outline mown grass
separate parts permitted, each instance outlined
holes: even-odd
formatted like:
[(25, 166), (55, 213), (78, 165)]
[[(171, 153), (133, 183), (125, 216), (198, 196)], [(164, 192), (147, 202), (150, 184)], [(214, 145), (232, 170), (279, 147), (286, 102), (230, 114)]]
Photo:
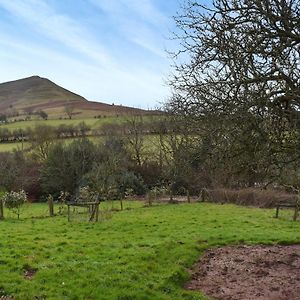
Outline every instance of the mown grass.
[[(189, 277), (187, 269), (191, 267), (205, 249), (230, 244), (267, 244), (278, 243), (287, 244), (300, 242), (300, 222), (292, 222), (287, 213), (280, 219), (273, 219), (274, 211), (226, 205), (200, 204), (163, 205), (151, 207), (141, 207), (142, 203), (127, 202), (125, 206), (131, 205), (133, 209), (113, 213), (112, 218), (95, 224), (75, 222), (68, 223), (65, 215), (52, 218), (31, 218), (35, 216), (43, 217), (47, 214), (47, 205), (35, 204), (27, 207), (23, 214), (23, 219), (18, 221), (10, 217), (0, 223), (0, 295), (11, 295), (16, 299), (206, 299), (199, 293), (184, 291), (183, 285)], [(29, 269), (37, 269), (36, 273), (31, 280), (24, 277), (24, 272)]]

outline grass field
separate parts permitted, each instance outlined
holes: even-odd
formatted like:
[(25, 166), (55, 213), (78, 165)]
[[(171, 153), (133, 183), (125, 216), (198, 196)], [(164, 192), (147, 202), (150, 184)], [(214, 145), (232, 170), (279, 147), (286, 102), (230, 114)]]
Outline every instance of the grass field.
[[(15, 143), (0, 143), (0, 152), (11, 152), (15, 150), (21, 150), (22, 148), (22, 144), (21, 142), (17, 142)], [(29, 143), (25, 142), (23, 144), (23, 149), (25, 149), (29, 147)]]
[[(47, 120), (39, 120), (21, 121), (5, 124), (0, 125), (0, 128), (6, 128), (11, 131), (19, 129), (33, 128), (38, 125), (45, 125), (55, 127), (57, 127), (62, 124), (71, 125), (77, 126), (80, 122), (84, 122), (93, 129), (99, 128), (105, 124), (120, 124), (124, 123), (128, 120), (129, 116), (118, 116), (120, 117), (112, 116), (107, 116), (109, 117), (97, 119), (93, 118), (79, 119)], [(0, 143), (0, 152), (10, 152), (22, 149), (22, 142), (12, 142), (4, 143)], [(157, 143), (157, 138), (154, 136), (146, 136), (146, 146), (152, 146)], [(157, 117), (155, 116), (143, 116), (145, 122), (150, 122)], [(89, 137), (90, 140), (94, 141), (98, 141), (102, 137)], [(23, 149), (29, 148), (29, 143), (24, 141)], [(67, 138), (65, 143), (69, 143), (76, 138)]]
[(63, 119), (37, 120), (21, 121), (0, 125), (0, 128), (6, 128), (10, 130), (13, 130), (23, 128), (33, 128), (37, 125), (46, 125), (50, 126), (57, 127), (62, 124), (71, 125), (77, 125), (81, 122), (85, 122), (87, 125), (91, 126), (92, 129), (97, 128), (104, 124), (118, 124), (126, 121), (126, 117), (122, 116), (117, 117), (115, 116), (108, 116), (108, 117), (97, 119), (93, 118), (75, 119)]
[[(300, 222), (292, 222), (287, 212), (281, 219), (273, 219), (274, 211), (226, 205), (203, 204), (203, 203), (143, 207), (141, 202), (126, 202), (125, 206), (133, 209), (113, 213), (112, 218), (95, 224), (75, 222), (68, 223), (66, 216), (58, 216), (54, 218), (47, 218), (47, 207), (43, 204), (34, 204), (27, 206), (20, 220), (9, 218), (0, 222), (0, 295), (11, 295), (16, 299), (206, 299), (198, 293), (185, 291), (182, 287), (189, 276), (187, 271), (206, 248), (232, 244), (267, 244), (278, 243), (287, 244), (300, 242)], [(26, 270), (37, 270), (31, 279), (24, 276)]]

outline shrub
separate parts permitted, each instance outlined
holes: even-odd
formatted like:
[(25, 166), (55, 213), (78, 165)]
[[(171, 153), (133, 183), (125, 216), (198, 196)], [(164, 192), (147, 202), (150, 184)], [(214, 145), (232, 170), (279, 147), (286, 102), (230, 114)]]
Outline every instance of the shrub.
[(79, 202), (92, 202), (97, 201), (98, 197), (97, 198), (97, 193), (93, 191), (88, 187), (90, 186), (84, 186), (79, 189), (78, 198)]
[(264, 190), (253, 188), (248, 188), (236, 190), (231, 189), (219, 188), (220, 189), (206, 190), (207, 195), (205, 200), (210, 202), (219, 203), (233, 203), (238, 205), (255, 206), (263, 208), (270, 208), (275, 206), (279, 202), (292, 202), (296, 200), (296, 195), (284, 192), (273, 190)]
[(6, 208), (7, 208), (15, 214), (17, 215), (17, 216), (19, 220), (21, 209), (21, 208), (23, 205), (27, 200), (27, 196), (24, 190), (20, 190), (22, 191), (16, 192), (12, 191), (4, 194), (2, 197), (3, 200)]

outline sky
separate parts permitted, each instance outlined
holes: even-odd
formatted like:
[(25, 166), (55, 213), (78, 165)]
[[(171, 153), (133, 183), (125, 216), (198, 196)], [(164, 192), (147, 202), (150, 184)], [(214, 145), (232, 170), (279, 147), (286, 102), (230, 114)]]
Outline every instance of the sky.
[(176, 27), (172, 18), (180, 9), (180, 0), (0, 0), (0, 83), (36, 75), (50, 79), (59, 85), (83, 96), (89, 100), (126, 105), (143, 108), (156, 108), (169, 97), (170, 91), (166, 82), (171, 70), (172, 62), (166, 50), (171, 51), (178, 47), (170, 38)]

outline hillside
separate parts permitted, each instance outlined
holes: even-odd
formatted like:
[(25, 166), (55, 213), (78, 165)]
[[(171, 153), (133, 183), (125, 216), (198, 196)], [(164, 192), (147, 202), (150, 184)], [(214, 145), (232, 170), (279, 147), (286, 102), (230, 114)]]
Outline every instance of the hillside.
[(0, 111), (12, 115), (19, 115), (24, 116), (42, 110), (48, 114), (50, 118), (60, 118), (65, 117), (65, 109), (67, 106), (71, 107), (74, 112), (74, 117), (94, 117), (100, 115), (108, 115), (132, 113), (146, 113), (146, 111), (129, 107), (89, 101), (83, 97), (59, 86), (48, 79), (37, 76), (33, 76), (31, 77), (0, 84)]

